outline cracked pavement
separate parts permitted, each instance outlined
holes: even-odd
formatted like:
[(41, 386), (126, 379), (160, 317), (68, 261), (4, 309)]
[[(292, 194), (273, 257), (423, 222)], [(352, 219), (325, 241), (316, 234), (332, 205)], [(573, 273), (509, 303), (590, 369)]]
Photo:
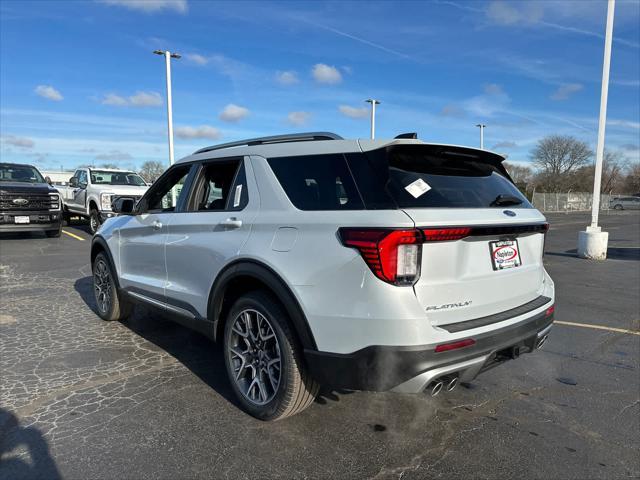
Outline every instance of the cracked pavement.
[[(228, 385), (219, 348), (203, 337), (165, 319), (156, 312), (139, 307), (126, 323), (102, 322), (94, 312), (88, 255), (90, 243), (65, 236), (54, 240), (35, 235), (0, 238), (0, 479), (39, 478), (405, 478), (638, 478), (640, 468), (640, 336), (606, 331), (556, 325), (544, 349), (485, 373), (469, 385), (436, 397), (380, 393), (323, 391), (314, 405), (294, 418), (270, 424), (259, 422), (239, 411)], [(587, 225), (587, 215), (552, 215), (545, 262), (558, 288), (556, 319), (636, 330), (640, 329), (640, 214), (626, 213), (601, 218), (610, 235), (612, 258), (603, 264), (575, 259), (577, 231)], [(89, 239), (82, 229), (70, 226), (70, 231)]]

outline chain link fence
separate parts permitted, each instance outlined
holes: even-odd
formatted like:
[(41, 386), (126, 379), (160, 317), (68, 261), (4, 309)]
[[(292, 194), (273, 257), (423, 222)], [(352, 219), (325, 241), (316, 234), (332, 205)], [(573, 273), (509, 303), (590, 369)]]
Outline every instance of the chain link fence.
[[(590, 211), (592, 207), (593, 194), (581, 192), (553, 193), (544, 193), (534, 192), (532, 200), (534, 207), (543, 212), (571, 212)], [(610, 210), (610, 199), (618, 195), (601, 194), (600, 201), (600, 210)]]

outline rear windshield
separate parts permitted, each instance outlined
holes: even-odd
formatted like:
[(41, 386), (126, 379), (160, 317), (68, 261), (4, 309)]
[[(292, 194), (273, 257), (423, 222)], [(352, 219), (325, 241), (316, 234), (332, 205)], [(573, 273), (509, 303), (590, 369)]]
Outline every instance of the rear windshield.
[(428, 148), (417, 146), (407, 146), (381, 150), (367, 153), (369, 163), (380, 172), (386, 172), (385, 189), (399, 208), (503, 208), (508, 206), (522, 208), (533, 208), (526, 198), (506, 176), (501, 164), (479, 158), (474, 155), (459, 153), (454, 150), (439, 153)]
[(95, 170), (91, 170), (91, 179), (93, 184), (118, 185), (122, 185), (145, 186), (146, 184), (144, 180), (138, 175), (133, 172), (118, 172)]

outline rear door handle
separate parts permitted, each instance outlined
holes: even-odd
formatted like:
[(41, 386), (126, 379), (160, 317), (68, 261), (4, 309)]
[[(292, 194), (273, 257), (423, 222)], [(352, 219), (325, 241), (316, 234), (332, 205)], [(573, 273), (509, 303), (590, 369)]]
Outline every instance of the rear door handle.
[(220, 223), (222, 225), (228, 228), (232, 229), (236, 229), (241, 227), (243, 222), (235, 217), (230, 217)]
[(160, 230), (162, 228), (162, 224), (161, 222), (156, 220), (152, 224), (153, 229), (156, 230)]

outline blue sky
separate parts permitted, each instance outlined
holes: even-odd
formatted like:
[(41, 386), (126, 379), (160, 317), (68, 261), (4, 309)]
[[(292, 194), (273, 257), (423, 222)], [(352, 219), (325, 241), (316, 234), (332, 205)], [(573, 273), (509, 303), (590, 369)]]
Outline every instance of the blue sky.
[[(333, 131), (345, 137), (368, 137), (369, 127), (365, 98), (378, 98), (377, 136), (381, 138), (415, 130), (426, 141), (478, 146), (478, 122), (486, 123), (485, 146), (506, 155), (514, 162), (529, 162), (529, 152), (539, 138), (554, 133), (574, 135), (595, 147), (607, 2), (598, 0), (568, 1), (300, 2), (210, 2), (187, 0), (24, 1), (0, 2), (0, 153), (3, 161), (32, 162), (45, 169), (72, 168), (80, 164), (114, 163), (132, 168), (147, 160), (167, 161), (164, 60), (150, 52), (165, 48), (183, 55), (172, 63), (176, 159), (215, 142), (295, 131)], [(621, 151), (630, 161), (640, 162), (640, 1), (617, 0), (607, 130), (607, 148)]]

